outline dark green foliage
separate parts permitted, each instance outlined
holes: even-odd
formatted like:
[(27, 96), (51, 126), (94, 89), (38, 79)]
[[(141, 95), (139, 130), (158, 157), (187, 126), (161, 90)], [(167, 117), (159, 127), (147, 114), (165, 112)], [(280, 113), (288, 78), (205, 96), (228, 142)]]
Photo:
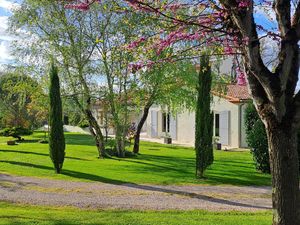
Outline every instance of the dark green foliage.
[[(264, 124), (263, 123), (259, 117), (257, 112), (253, 104), (249, 104), (246, 109), (245, 114), (245, 120), (247, 140), (248, 145), (250, 148), (255, 163), (256, 169), (264, 173), (270, 173), (270, 167), (268, 147), (268, 143), (267, 136)], [(298, 151), (300, 154), (300, 132), (298, 132)]]
[(14, 127), (10, 128), (5, 128), (0, 131), (0, 136), (6, 136), (6, 137), (10, 136), (16, 138), (18, 138), (19, 141), (22, 140), (21, 136), (31, 135), (33, 132), (29, 129), (21, 127)]
[[(116, 145), (117, 145), (116, 140), (113, 138), (108, 138), (105, 142), (105, 148), (108, 155), (113, 156), (114, 156), (118, 157), (118, 153)], [(134, 153), (130, 151), (124, 150), (125, 157), (135, 157), (135, 155)], [(125, 142), (125, 147), (129, 147), (131, 144), (127, 139)]]
[(40, 88), (36, 80), (24, 74), (15, 71), (10, 73), (0, 74), (0, 127), (21, 127), (30, 128), (37, 127), (41, 125), (41, 120), (37, 117), (38, 112), (34, 110), (34, 95), (38, 93), (39, 94), (43, 94), (39, 92)]
[(259, 117), (253, 104), (249, 104), (246, 109), (245, 114), (245, 122), (246, 128), (247, 142), (251, 152), (253, 156), (253, 159), (255, 163), (256, 169), (263, 172), (264, 173), (270, 173), (269, 153), (268, 152), (268, 143), (266, 131), (264, 125)]
[(211, 95), (211, 86), (212, 82), (211, 69), (209, 63), (209, 57), (205, 56), (201, 56), (201, 67), (199, 73), (198, 85), (197, 90), (198, 93), (196, 111), (196, 119), (195, 126), (196, 124), (195, 139), (196, 163), (196, 177), (203, 177), (206, 168), (213, 163), (213, 147), (212, 143), (213, 129), (213, 115), (210, 109)]
[(62, 104), (60, 92), (60, 87), (57, 67), (52, 62), (50, 70), (50, 81), (49, 96), (50, 100), (49, 121), (50, 128), (49, 139), (49, 144), (50, 156), (55, 168), (56, 173), (60, 173), (63, 165), (65, 154), (65, 141), (63, 127), (63, 123), (62, 116), (63, 118), (62, 109)]
[(86, 128), (89, 127), (89, 124), (87, 120), (84, 120), (80, 121), (77, 125), (82, 128)]

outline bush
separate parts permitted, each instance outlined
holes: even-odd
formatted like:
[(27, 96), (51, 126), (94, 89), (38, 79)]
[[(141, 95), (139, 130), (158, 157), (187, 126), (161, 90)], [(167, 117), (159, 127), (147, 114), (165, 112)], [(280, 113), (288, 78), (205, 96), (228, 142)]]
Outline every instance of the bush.
[[(106, 142), (105, 143), (105, 149), (107, 153), (111, 156), (116, 156), (117, 158), (118, 154), (116, 147), (116, 140), (112, 138), (108, 138)], [(133, 152), (125, 150), (125, 157), (135, 157), (135, 154)], [(126, 141), (125, 144), (126, 146), (130, 146), (130, 142), (128, 141)]]
[(6, 136), (6, 137), (10, 136), (16, 138), (18, 138), (20, 140), (22, 139), (21, 136), (31, 135), (33, 132), (29, 129), (21, 127), (14, 127), (10, 128), (5, 128), (0, 131), (0, 136)]
[(268, 143), (266, 131), (264, 125), (259, 117), (257, 112), (253, 104), (249, 104), (246, 109), (245, 114), (246, 132), (248, 145), (253, 156), (253, 159), (255, 163), (256, 169), (264, 173), (270, 173), (270, 166), (268, 148)]
[[(248, 145), (253, 156), (254, 161), (255, 163), (256, 169), (264, 173), (270, 173), (270, 167), (268, 147), (268, 143), (267, 136), (264, 124), (263, 123), (259, 117), (253, 104), (249, 104), (245, 112), (245, 117), (247, 141)], [(298, 133), (298, 151), (299, 157), (300, 155), (300, 130)], [(299, 158), (299, 162), (300, 161), (300, 157)]]
[(87, 120), (83, 120), (79, 122), (78, 126), (82, 128), (86, 128), (90, 126)]

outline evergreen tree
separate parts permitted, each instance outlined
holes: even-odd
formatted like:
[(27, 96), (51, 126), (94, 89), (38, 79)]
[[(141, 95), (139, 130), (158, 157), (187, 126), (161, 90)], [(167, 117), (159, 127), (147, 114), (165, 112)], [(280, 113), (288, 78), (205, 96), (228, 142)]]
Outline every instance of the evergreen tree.
[(52, 61), (50, 71), (50, 83), (49, 94), (50, 100), (49, 123), (50, 127), (49, 142), (49, 146), (50, 156), (55, 168), (56, 173), (60, 173), (63, 165), (65, 154), (65, 141), (63, 129), (62, 112), (62, 104), (60, 92), (60, 87), (58, 74), (58, 70)]
[(213, 115), (210, 109), (211, 95), (211, 88), (212, 82), (211, 69), (209, 63), (209, 56), (201, 56), (200, 65), (200, 70), (198, 76), (198, 84), (197, 89), (198, 97), (197, 95), (196, 117), (195, 126), (196, 124), (195, 133), (195, 140), (196, 162), (196, 176), (201, 179), (204, 175), (204, 172), (207, 167), (213, 163), (213, 148), (212, 144), (213, 128)]

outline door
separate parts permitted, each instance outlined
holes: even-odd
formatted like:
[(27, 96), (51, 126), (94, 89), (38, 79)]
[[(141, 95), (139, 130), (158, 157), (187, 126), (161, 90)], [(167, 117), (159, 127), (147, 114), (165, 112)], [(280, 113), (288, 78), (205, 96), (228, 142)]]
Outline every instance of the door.
[(229, 133), (230, 125), (229, 127), (230, 119), (230, 111), (223, 111), (219, 113), (219, 120), (220, 122), (219, 127), (220, 143), (223, 145), (229, 145), (229, 137), (230, 131)]
[(170, 135), (173, 140), (176, 140), (177, 138), (177, 116), (170, 115)]
[(151, 111), (151, 131), (150, 133), (151, 137), (157, 137), (158, 135), (158, 112), (156, 111)]

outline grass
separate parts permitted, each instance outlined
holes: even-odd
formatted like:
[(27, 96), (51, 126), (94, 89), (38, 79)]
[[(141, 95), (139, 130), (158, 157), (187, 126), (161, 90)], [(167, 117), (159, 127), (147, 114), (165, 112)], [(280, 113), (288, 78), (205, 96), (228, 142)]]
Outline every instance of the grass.
[(149, 225), (153, 224), (158, 225), (180, 225), (184, 224), (195, 225), (230, 225), (234, 224), (245, 225), (267, 225), (271, 223), (271, 212), (248, 213), (238, 212), (218, 212), (196, 211), (136, 211), (132, 210), (128, 211), (117, 210), (84, 210), (68, 207), (47, 207), (23, 205), (0, 202), (0, 224), (3, 225), (5, 224), (14, 225), (20, 224), (25, 225), (39, 224), (48, 225), (71, 224), (120, 225)]
[(101, 160), (97, 159), (97, 150), (91, 137), (87, 135), (70, 133), (66, 133), (66, 141), (67, 145), (65, 162), (63, 168), (63, 173), (59, 175), (55, 174), (48, 153), (48, 145), (38, 143), (37, 140), (43, 137), (43, 133), (34, 133), (34, 135), (26, 138), (31, 141), (13, 146), (6, 145), (7, 138), (0, 137), (0, 172), (5, 173), (26, 176), (32, 176), (59, 179), (89, 181), (98, 181), (106, 183), (113, 183), (160, 184), (164, 185), (171, 184), (196, 184), (225, 185), (270, 185), (270, 176), (257, 172), (254, 166), (251, 154), (247, 152), (216, 151), (214, 164), (208, 169), (206, 174), (207, 178), (200, 180), (195, 179), (195, 155), (192, 148), (183, 147), (145, 142), (141, 143), (141, 154), (134, 158), (118, 159), (119, 158)]

